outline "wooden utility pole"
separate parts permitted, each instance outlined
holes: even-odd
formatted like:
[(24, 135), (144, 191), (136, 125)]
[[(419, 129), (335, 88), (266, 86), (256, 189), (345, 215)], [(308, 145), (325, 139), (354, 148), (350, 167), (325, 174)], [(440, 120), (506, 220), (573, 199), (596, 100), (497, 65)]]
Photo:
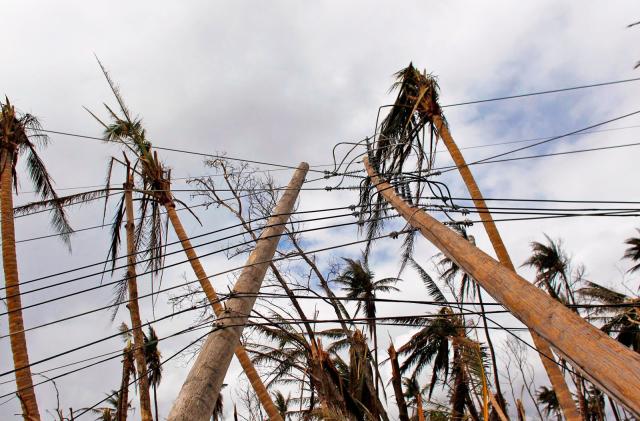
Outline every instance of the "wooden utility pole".
[(380, 193), (408, 222), (441, 251), (480, 284), (495, 300), (503, 305), (516, 317), (570, 360), (572, 365), (607, 394), (620, 402), (633, 412), (635, 416), (640, 416), (640, 355), (619, 343), (591, 325), (570, 310), (470, 243), (419, 208), (411, 206), (399, 197), (391, 184), (380, 179), (365, 157), (364, 163), (372, 182)]
[[(145, 353), (144, 335), (141, 326), (141, 322), (138, 299), (136, 265), (135, 230), (134, 223), (133, 198), (133, 177), (129, 165), (127, 165), (127, 180), (124, 184), (125, 204), (125, 209), (127, 221), (125, 225), (127, 245), (127, 287), (129, 299), (127, 306), (130, 314), (132, 329), (134, 348), (134, 355), (138, 377), (141, 419), (143, 421), (153, 421), (149, 391), (149, 386)], [(125, 412), (127, 403), (125, 402)]]
[(241, 334), (251, 312), (270, 262), (274, 255), (280, 238), (294, 206), (308, 169), (308, 163), (301, 163), (298, 167), (268, 222), (235, 285), (231, 298), (226, 301), (226, 307), (219, 317), (213, 332), (208, 336), (195, 361), (172, 408), (168, 418), (169, 421), (207, 421), (211, 416), (233, 354), (239, 343)]
[[(472, 173), (441, 115), (437, 114), (433, 116), (433, 124), (440, 135), (452, 158), (465, 184), (474, 204), (479, 211), (479, 215), (493, 248), (500, 263), (515, 272), (515, 268), (488, 208)], [(529, 329), (536, 349), (541, 353), (541, 360), (558, 399), (562, 411), (567, 421), (581, 421), (582, 419), (568, 387), (564, 376), (555, 360), (549, 344), (537, 335), (534, 330)]]

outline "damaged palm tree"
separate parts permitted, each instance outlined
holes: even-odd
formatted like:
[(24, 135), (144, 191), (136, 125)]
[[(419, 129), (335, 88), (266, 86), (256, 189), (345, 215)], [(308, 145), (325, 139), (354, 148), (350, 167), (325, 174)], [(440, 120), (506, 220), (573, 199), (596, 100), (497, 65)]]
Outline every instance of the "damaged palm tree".
[[(397, 80), (392, 89), (398, 89), (397, 98), (387, 117), (383, 120), (375, 143), (369, 145), (368, 154), (369, 162), (373, 170), (387, 181), (409, 205), (416, 205), (427, 186), (433, 195), (441, 200), (445, 207), (455, 211), (457, 207), (451, 202), (446, 186), (431, 178), (438, 173), (432, 171), (434, 154), (438, 139), (442, 139), (463, 179), (472, 198), (500, 263), (515, 273), (514, 267), (477, 184), (459, 149), (453, 139), (439, 103), (439, 87), (434, 76), (420, 72), (411, 64), (396, 74)], [(551, 382), (559, 397), (564, 415), (569, 420), (579, 420), (580, 416), (573, 401), (565, 380), (553, 357), (552, 348), (534, 332), (530, 331), (537, 349), (541, 354), (541, 359)], [(369, 178), (362, 183), (361, 200), (364, 220), (370, 214), (377, 217), (385, 212), (385, 201)], [(408, 234), (405, 241), (404, 257), (406, 262), (411, 255), (414, 234)], [(373, 238), (381, 227), (379, 221), (368, 225), (368, 238)], [(406, 172), (408, 165), (414, 165), (414, 171)]]
[[(139, 213), (145, 223), (156, 225), (149, 232), (154, 233), (161, 232), (161, 208), (163, 208), (180, 242), (192, 268), (216, 315), (220, 315), (224, 310), (212, 285), (188, 237), (176, 210), (176, 203), (181, 205), (195, 216), (185, 203), (173, 196), (171, 189), (171, 171), (161, 162), (157, 152), (153, 150), (151, 142), (148, 140), (140, 118), (134, 117), (127, 107), (117, 87), (102, 64), (99, 62), (102, 71), (118, 104), (119, 113), (105, 104), (110, 120), (109, 122), (104, 122), (93, 113), (89, 112), (104, 128), (104, 141), (121, 144), (126, 151), (137, 157), (133, 166), (135, 191), (142, 197)], [(268, 414), (272, 420), (281, 420), (279, 413), (245, 351), (238, 341), (235, 351), (243, 369)], [(162, 238), (149, 239), (151, 244), (158, 245), (146, 248), (151, 260), (157, 262), (159, 269), (162, 265)]]
[(64, 211), (64, 205), (53, 188), (53, 182), (43, 162), (37, 152), (37, 147), (47, 146), (48, 138), (39, 131), (40, 127), (36, 118), (29, 114), (19, 114), (6, 97), (5, 102), (0, 104), (0, 173), (1, 191), (0, 195), (3, 267), (5, 279), (6, 302), (8, 311), (10, 342), (14, 365), (17, 393), (22, 406), (22, 413), (25, 420), (40, 420), (40, 416), (32, 380), (23, 319), (15, 241), (13, 193), (18, 191), (18, 182), (16, 168), (19, 157), (25, 155), (27, 171), (37, 193), (46, 201), (53, 200), (52, 217), (52, 225), (60, 234), (65, 243), (70, 246), (69, 238), (72, 231)]

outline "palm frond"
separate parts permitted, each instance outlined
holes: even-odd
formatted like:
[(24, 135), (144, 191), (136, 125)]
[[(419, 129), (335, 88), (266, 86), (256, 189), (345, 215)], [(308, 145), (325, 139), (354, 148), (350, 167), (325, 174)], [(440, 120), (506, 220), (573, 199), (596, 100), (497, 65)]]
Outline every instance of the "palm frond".
[(409, 262), (414, 269), (418, 273), (430, 296), (437, 302), (443, 303), (447, 302), (446, 298), (443, 293), (435, 282), (429, 274), (412, 258), (410, 258)]

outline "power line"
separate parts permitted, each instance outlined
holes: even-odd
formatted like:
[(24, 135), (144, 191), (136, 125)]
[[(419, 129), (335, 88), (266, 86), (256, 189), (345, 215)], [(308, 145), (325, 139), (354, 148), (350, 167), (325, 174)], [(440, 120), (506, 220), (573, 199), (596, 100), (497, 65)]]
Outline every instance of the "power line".
[(475, 104), (483, 103), (506, 100), (520, 98), (564, 92), (583, 89), (621, 84), (638, 81), (640, 80), (640, 78), (633, 78), (629, 79), (626, 79), (590, 84), (571, 87), (525, 93), (492, 98), (454, 103), (441, 106), (441, 108), (447, 108)]

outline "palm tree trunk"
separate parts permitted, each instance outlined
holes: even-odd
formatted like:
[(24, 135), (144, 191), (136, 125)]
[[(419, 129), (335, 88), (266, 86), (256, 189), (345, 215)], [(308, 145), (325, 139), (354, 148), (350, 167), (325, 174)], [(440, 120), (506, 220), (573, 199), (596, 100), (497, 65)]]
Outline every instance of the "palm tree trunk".
[(153, 387), (154, 402), (155, 412), (155, 421), (160, 421), (159, 419), (158, 410), (157, 391), (157, 386), (154, 382)]
[(142, 332), (138, 296), (136, 272), (135, 266), (136, 262), (134, 231), (133, 188), (133, 178), (128, 169), (127, 181), (124, 185), (125, 195), (125, 205), (127, 221), (126, 225), (127, 249), (128, 253), (127, 262), (127, 283), (129, 296), (128, 307), (131, 320), (134, 345), (134, 354), (138, 376), (139, 394), (141, 418), (142, 421), (153, 421), (150, 398), (145, 351), (144, 337)]
[[(207, 298), (211, 304), (215, 315), (220, 318), (224, 310), (216, 292), (211, 283), (187, 235), (176, 211), (174, 202), (169, 202), (164, 205), (171, 223), (177, 236), (180, 241), (195, 274)], [(279, 413), (251, 360), (246, 351), (239, 342), (234, 352), (240, 363), (243, 370), (270, 419), (274, 421), (282, 421)]]
[(388, 349), (389, 359), (391, 366), (392, 373), (391, 380), (394, 391), (395, 398), (399, 413), (399, 421), (409, 421), (408, 411), (405, 399), (403, 394), (402, 387), (399, 364), (397, 358), (397, 354), (393, 343), (391, 343)]
[[(500, 263), (515, 273), (515, 268), (513, 264), (491, 215), (470, 169), (451, 135), (450, 131), (440, 115), (435, 115), (434, 120), (434, 125), (440, 135), (463, 179), (475, 206), (480, 212), (479, 214), (491, 243)], [(532, 331), (530, 330), (536, 349), (541, 353), (541, 360), (557, 396), (565, 418), (569, 421), (579, 421), (580, 417), (564, 377), (554, 360), (549, 359), (554, 357), (548, 344)], [(500, 385), (496, 380), (497, 391)], [(505, 400), (500, 393), (501, 401)]]
[[(397, 195), (390, 183), (381, 181), (365, 157), (364, 163), (373, 184), (383, 196), (414, 228), (418, 228), (425, 237), (473, 278), (498, 302), (502, 304), (515, 316), (551, 344), (593, 383), (606, 393), (621, 402), (636, 414), (640, 416), (640, 402), (637, 398), (640, 394), (640, 355), (629, 349), (596, 328), (505, 266), (501, 264), (420, 209), (410, 206)], [(630, 375), (619, 376), (624, 372)]]
[[(275, 253), (278, 243), (304, 180), (308, 169), (308, 164), (302, 163), (295, 172), (285, 192), (273, 211), (274, 215), (269, 218), (266, 229), (262, 233), (234, 287), (234, 292), (247, 294), (247, 296), (234, 296), (226, 301), (226, 308), (221, 312), (217, 321), (217, 328), (207, 338), (173, 406), (168, 418), (171, 421), (184, 421), (188, 420), (205, 421), (212, 412), (213, 406), (217, 399), (234, 350), (238, 348), (241, 334), (255, 302), (270, 261)], [(274, 415), (268, 414), (273, 419), (282, 420), (275, 406), (272, 402)], [(207, 279), (202, 269), (202, 275), (197, 273), (198, 279)], [(211, 284), (207, 282), (209, 289), (213, 291)], [(194, 249), (186, 247), (185, 251)]]
[(418, 392), (416, 401), (417, 405), (417, 415), (418, 421), (425, 421), (424, 411), (423, 407), (422, 394)]
[(126, 346), (124, 350), (123, 355), (123, 368), (121, 382), (121, 386), (119, 395), (119, 399), (116, 417), (118, 421), (125, 421), (127, 420), (129, 405), (128, 398), (130, 378), (131, 368), (131, 363), (130, 346)]
[(10, 342), (14, 365), (17, 390), (22, 409), (24, 419), (30, 421), (40, 421), (40, 416), (38, 406), (33, 386), (23, 320), (16, 251), (15, 246), (15, 235), (13, 213), (13, 183), (11, 153), (7, 150), (1, 150), (0, 167), (0, 181), (1, 185), (0, 202), (3, 268), (5, 279), (6, 302), (8, 311)]

